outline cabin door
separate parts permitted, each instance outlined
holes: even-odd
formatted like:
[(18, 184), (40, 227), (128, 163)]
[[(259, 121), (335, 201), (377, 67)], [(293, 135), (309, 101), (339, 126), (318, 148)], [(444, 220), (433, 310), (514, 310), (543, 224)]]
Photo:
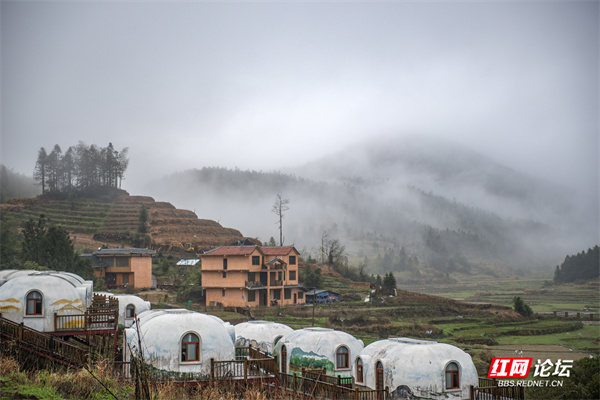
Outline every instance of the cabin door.
[(111, 287), (115, 287), (116, 285), (116, 273), (106, 273), (105, 278), (105, 285), (110, 288)]
[(382, 364), (379, 360), (376, 365), (376, 389), (378, 390), (382, 390), (384, 389), (384, 385), (383, 378), (384, 377), (383, 370), (383, 366)]

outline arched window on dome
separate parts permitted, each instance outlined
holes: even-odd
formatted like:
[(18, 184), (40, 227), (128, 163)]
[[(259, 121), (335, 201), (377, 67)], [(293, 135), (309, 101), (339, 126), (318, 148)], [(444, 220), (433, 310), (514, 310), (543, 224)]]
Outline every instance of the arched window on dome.
[(456, 389), (460, 388), (459, 375), (459, 368), (456, 362), (451, 362), (446, 366), (445, 373), (445, 377), (446, 383), (445, 385), (446, 389)]
[(336, 368), (339, 369), (345, 369), (349, 368), (349, 352), (347, 347), (345, 346), (341, 346), (337, 349), (336, 354)]
[(199, 338), (196, 334), (192, 333), (187, 333), (183, 338), (181, 342), (181, 362), (189, 362), (200, 361), (200, 342)]
[(42, 294), (38, 291), (32, 291), (27, 294), (26, 299), (26, 315), (31, 316), (42, 316)]
[(125, 318), (130, 319), (134, 318), (135, 316), (135, 307), (133, 304), (129, 304), (126, 306), (125, 313)]
[(363, 363), (361, 358), (359, 357), (357, 357), (356, 362), (356, 381), (362, 383), (364, 378), (363, 377)]

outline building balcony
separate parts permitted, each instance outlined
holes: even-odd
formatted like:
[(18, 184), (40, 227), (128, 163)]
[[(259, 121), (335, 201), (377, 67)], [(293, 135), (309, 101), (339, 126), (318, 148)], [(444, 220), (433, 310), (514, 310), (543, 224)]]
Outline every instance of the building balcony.
[(272, 280), (270, 284), (270, 286), (281, 286), (283, 285), (283, 281), (281, 280)]
[(263, 287), (267, 286), (267, 284), (266, 282), (258, 281), (245, 281), (245, 286), (248, 287)]

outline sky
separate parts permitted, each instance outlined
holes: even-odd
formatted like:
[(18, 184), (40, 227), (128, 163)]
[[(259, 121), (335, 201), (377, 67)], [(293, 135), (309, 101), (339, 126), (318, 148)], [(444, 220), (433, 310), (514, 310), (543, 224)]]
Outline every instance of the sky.
[(585, 189), (588, 195), (598, 196), (599, 58), (599, 1), (534, 1), (400, 1), (372, 2), (311, 1), (212, 2), (196, 1), (1, 1), (1, 162), (13, 171), (31, 175), (41, 146), (49, 151), (58, 143), (64, 151), (80, 141), (105, 147), (110, 141), (117, 150), (129, 147), (130, 164), (122, 187), (133, 194), (149, 179), (183, 170), (211, 166), (269, 171), (300, 165), (338, 151), (347, 145), (405, 135), (439, 137), (464, 145), (510, 167), (558, 183)]

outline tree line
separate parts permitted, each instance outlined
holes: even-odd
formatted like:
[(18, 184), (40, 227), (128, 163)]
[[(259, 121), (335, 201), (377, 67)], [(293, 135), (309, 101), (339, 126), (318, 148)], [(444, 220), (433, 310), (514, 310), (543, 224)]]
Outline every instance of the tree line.
[(57, 143), (49, 154), (42, 146), (39, 151), (34, 171), (34, 178), (42, 189), (42, 194), (51, 193), (69, 192), (75, 190), (84, 190), (96, 187), (109, 187), (120, 188), (122, 180), (128, 165), (128, 147), (119, 151), (115, 150), (111, 142), (104, 148), (93, 145), (87, 145), (81, 142), (75, 146), (70, 146), (64, 154)]
[(564, 261), (560, 266), (556, 266), (554, 277), (554, 283), (562, 283), (573, 282), (579, 280), (586, 280), (598, 278), (600, 274), (600, 247), (597, 245), (592, 248), (573, 256), (567, 256)]

